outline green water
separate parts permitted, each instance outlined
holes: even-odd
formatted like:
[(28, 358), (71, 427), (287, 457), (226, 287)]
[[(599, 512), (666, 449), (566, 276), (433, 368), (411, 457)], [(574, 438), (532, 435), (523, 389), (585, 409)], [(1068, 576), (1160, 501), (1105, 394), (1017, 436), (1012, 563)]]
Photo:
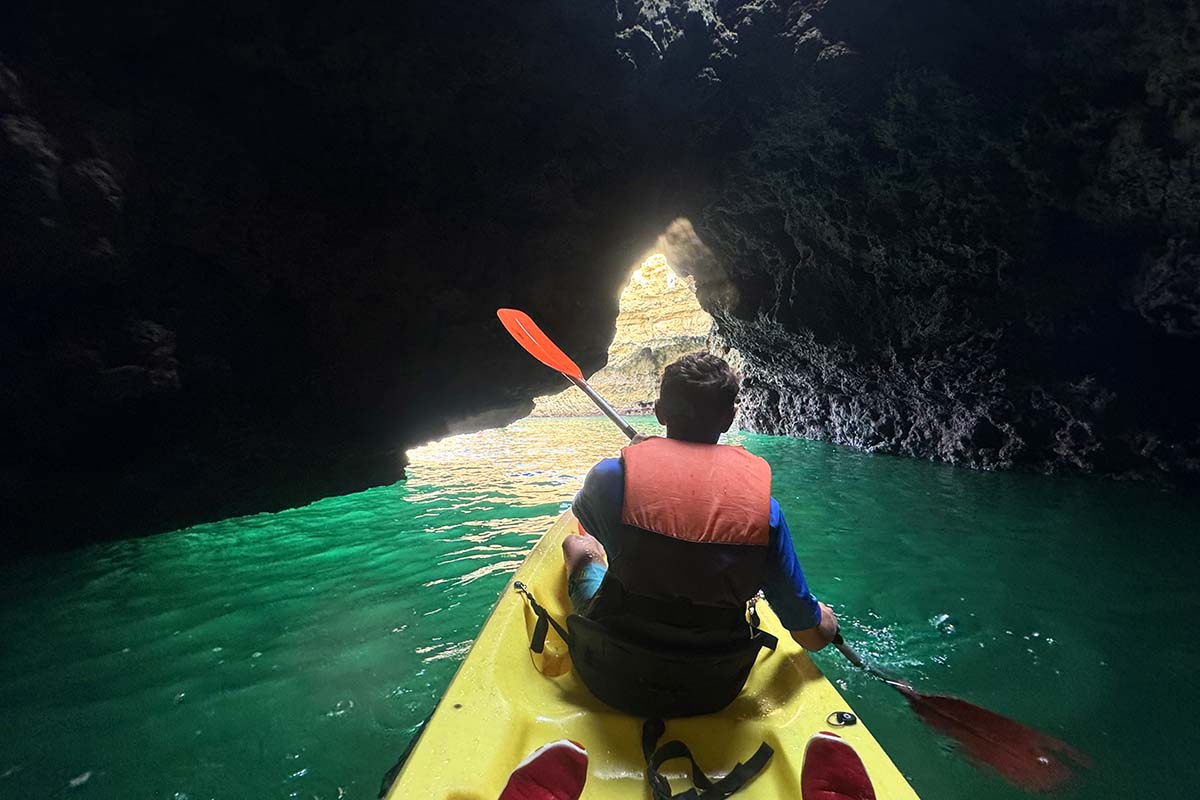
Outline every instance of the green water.
[[(117, 542), (0, 567), (0, 798), (371, 798), (413, 730), (434, 706), (511, 572), (576, 490), (589, 465), (620, 447), (621, 437), (605, 420), (528, 420), (501, 430), (447, 440), (416, 452), (409, 481), (280, 513), (234, 519), (146, 539)], [(728, 437), (772, 461), (776, 487), (814, 591), (837, 608), (863, 652), (926, 689), (954, 693), (1042, 728), (1088, 752), (1098, 763), (1060, 797), (1095, 798), (1192, 794), (1198, 780), (1196, 719), (1200, 698), (1192, 674), (1200, 648), (1197, 633), (1200, 502), (1147, 487), (1073, 478), (977, 473), (935, 464), (859, 454), (820, 443), (736, 433)], [(851, 670), (832, 652), (817, 657), (925, 800), (1016, 798), (1023, 793), (968, 765), (912, 716), (898, 694)]]

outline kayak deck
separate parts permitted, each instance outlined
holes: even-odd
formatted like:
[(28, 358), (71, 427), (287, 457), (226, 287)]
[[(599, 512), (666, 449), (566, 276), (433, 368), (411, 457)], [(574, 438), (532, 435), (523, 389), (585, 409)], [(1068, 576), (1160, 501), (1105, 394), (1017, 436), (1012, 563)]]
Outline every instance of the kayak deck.
[[(544, 655), (534, 656), (528, 648), (535, 617), (509, 582), (387, 796), (389, 800), (438, 797), (447, 800), (496, 800), (512, 769), (536, 747), (565, 737), (583, 744), (589, 755), (588, 777), (582, 800), (649, 798), (640, 743), (642, 720), (613, 710), (593, 698), (571, 669), (565, 646), (551, 630)], [(668, 721), (660, 743), (677, 738), (688, 744), (701, 767), (715, 780), (749, 757), (764, 740), (776, 750), (766, 769), (735, 796), (743, 799), (799, 798), (802, 761), (808, 739), (820, 730), (832, 730), (825, 719), (833, 712), (851, 710), (832, 685), (782, 627), (765, 602), (758, 603), (763, 628), (780, 638), (775, 652), (763, 650), (740, 697), (717, 714)], [(569, 510), (542, 537), (516, 575), (557, 620), (565, 620), (569, 610), (560, 541), (576, 529)], [(833, 729), (855, 748), (865, 765), (880, 800), (916, 800), (917, 796), (861, 721), (856, 725)], [(686, 760), (676, 760), (662, 766), (676, 792), (688, 787)]]

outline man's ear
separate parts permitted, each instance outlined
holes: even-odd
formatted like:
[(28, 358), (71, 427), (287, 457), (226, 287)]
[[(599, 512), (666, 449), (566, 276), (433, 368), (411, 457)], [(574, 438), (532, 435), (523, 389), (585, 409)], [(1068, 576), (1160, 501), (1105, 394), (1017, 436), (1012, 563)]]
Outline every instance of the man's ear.
[(662, 414), (660, 407), (660, 403), (657, 398), (654, 403), (654, 410), (655, 416), (658, 422), (665, 427), (667, 423)]

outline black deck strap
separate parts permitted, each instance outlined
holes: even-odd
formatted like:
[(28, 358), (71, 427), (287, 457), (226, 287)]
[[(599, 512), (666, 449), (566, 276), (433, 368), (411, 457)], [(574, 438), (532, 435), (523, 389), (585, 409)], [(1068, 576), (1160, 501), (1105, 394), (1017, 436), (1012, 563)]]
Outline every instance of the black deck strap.
[[(714, 782), (704, 773), (695, 760), (690, 750), (682, 741), (672, 740), (656, 748), (657, 741), (665, 731), (665, 725), (661, 719), (648, 719), (643, 726), (642, 747), (647, 766), (646, 778), (654, 800), (707, 800), (711, 798), (726, 798), (738, 791), (755, 776), (764, 769), (773, 755), (773, 748), (763, 742), (751, 758), (743, 763), (739, 763), (724, 777)], [(658, 768), (664, 763), (676, 758), (687, 758), (691, 765), (694, 788), (673, 795), (668, 781)]]
[[(658, 768), (663, 761), (668, 759), (661, 754), (670, 746), (683, 744), (677, 741), (670, 742), (662, 748), (657, 747), (658, 740), (665, 731), (665, 725), (661, 719), (652, 718), (645, 721), (642, 732), (642, 750), (646, 766), (646, 779), (654, 800), (692, 800), (698, 796), (693, 788), (677, 796), (673, 795), (667, 778), (661, 774)], [(695, 776), (699, 769), (693, 760), (693, 782), (698, 783)], [(711, 785), (706, 776), (700, 771), (701, 778), (705, 784)]]
[(532, 652), (539, 654), (543, 652), (546, 638), (549, 627), (553, 627), (567, 645), (570, 646), (571, 638), (567, 631), (553, 618), (545, 608), (541, 606), (523, 584), (516, 584), (516, 590), (525, 597), (537, 618), (537, 622), (532, 633), (530, 648)]
[(774, 751), (766, 742), (762, 742), (751, 758), (744, 762), (740, 762), (723, 778), (714, 784), (704, 797), (726, 798), (738, 791), (766, 767), (773, 755)]
[(533, 631), (530, 646), (531, 651), (539, 654), (544, 651), (545, 639), (548, 633), (548, 617), (538, 613), (538, 617)]
[(756, 596), (747, 602), (747, 616), (751, 634), (751, 638), (759, 640), (762, 647), (773, 651), (777, 648), (778, 638), (760, 628), (761, 621), (757, 609), (758, 596)]

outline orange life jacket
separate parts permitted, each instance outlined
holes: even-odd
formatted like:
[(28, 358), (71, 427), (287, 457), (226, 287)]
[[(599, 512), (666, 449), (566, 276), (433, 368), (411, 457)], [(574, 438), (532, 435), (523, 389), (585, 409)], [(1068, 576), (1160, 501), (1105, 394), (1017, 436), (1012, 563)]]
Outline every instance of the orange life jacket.
[(622, 449), (625, 477), (625, 491), (621, 520), (626, 524), (688, 542), (767, 546), (769, 539), (771, 481), (771, 469), (766, 461), (736, 446), (703, 444), (656, 437)]
[[(774, 648), (775, 638), (757, 628), (757, 617), (745, 605), (762, 586), (770, 539), (770, 466), (739, 447), (654, 438), (623, 449), (624, 495), (619, 540), (610, 542), (609, 570), (588, 608), (569, 617), (565, 633), (576, 672), (598, 699), (630, 714), (671, 717), (710, 713), (727, 705), (741, 691), (761, 647)], [(535, 631), (535, 651), (541, 647)]]

